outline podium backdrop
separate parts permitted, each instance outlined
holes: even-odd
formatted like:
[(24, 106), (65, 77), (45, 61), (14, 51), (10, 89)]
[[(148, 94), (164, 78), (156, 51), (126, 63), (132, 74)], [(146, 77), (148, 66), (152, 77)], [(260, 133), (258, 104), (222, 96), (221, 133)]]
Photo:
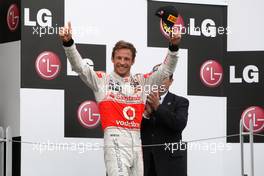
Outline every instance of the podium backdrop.
[[(190, 101), (189, 118), (183, 137), (185, 141), (236, 134), (239, 134), (239, 121), (241, 117), (248, 118), (250, 114), (257, 114), (258, 108), (262, 109), (264, 105), (263, 83), (264, 79), (264, 53), (263, 48), (244, 50), (244, 46), (251, 42), (254, 47), (254, 40), (245, 42), (244, 38), (250, 35), (255, 36), (254, 29), (263, 28), (262, 24), (251, 24), (251, 22), (261, 18), (263, 12), (258, 8), (259, 14), (254, 13), (254, 6), (245, 6), (252, 14), (249, 21), (241, 11), (238, 7), (239, 2), (231, 2), (227, 5), (224, 1), (217, 1), (216, 5), (210, 4), (206, 1), (198, 1), (202, 4), (193, 4), (188, 1), (180, 2), (146, 1), (138, 0), (133, 1), (123, 0), (114, 1), (50, 0), (43, 1), (27, 0), (9, 0), (0, 2), (1, 25), (0, 30), (0, 50), (2, 63), (0, 67), (1, 88), (0, 92), (1, 98), (1, 126), (11, 126), (14, 132), (14, 137), (21, 136), (22, 141), (40, 142), (44, 145), (31, 144), (21, 144), (21, 176), (46, 175), (104, 175), (103, 148), (98, 146), (103, 145), (103, 134), (101, 129), (100, 118), (93, 93), (79, 78), (71, 69), (63, 50), (61, 41), (58, 36), (59, 27), (64, 25), (68, 21), (72, 21), (73, 36), (78, 49), (85, 62), (96, 70), (109, 72), (113, 70), (111, 59), (112, 46), (119, 40), (126, 40), (134, 43), (138, 51), (136, 59), (132, 72), (148, 73), (153, 66), (163, 61), (167, 51), (168, 41), (162, 35), (160, 31), (160, 22), (154, 12), (161, 6), (172, 5), (176, 7), (183, 20), (186, 34), (182, 37), (179, 62), (177, 66), (171, 91), (179, 95), (187, 97)], [(224, 175), (231, 176), (240, 174), (240, 165), (239, 136), (199, 142), (200, 148), (188, 148), (188, 174), (192, 176), (205, 175)], [(264, 174), (261, 170), (262, 153), (264, 138), (259, 136), (255, 138), (255, 152), (256, 175)], [(261, 130), (264, 126), (262, 122), (256, 122), (256, 129)], [(236, 16), (240, 12), (240, 18), (233, 19), (229, 14)], [(210, 150), (212, 146), (219, 148), (214, 153)], [(71, 148), (54, 147), (66, 144)], [(246, 25), (252, 25), (251, 35)], [(256, 8), (264, 4), (256, 1)], [(241, 33), (241, 39), (237, 38), (237, 31)], [(236, 24), (240, 25), (241, 31), (237, 30)], [(264, 39), (262, 33), (259, 38)], [(241, 44), (241, 49), (236, 50)]]

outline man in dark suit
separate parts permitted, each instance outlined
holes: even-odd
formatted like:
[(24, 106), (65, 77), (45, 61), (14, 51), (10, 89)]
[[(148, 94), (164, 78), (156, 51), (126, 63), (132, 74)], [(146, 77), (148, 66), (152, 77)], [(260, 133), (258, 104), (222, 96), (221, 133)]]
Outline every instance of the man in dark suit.
[[(187, 123), (188, 112), (189, 102), (186, 98), (178, 96), (169, 92), (168, 90), (171, 85), (173, 81), (172, 75), (164, 81), (163, 84), (165, 89), (161, 90), (157, 93), (151, 93), (147, 99), (146, 108), (144, 113), (144, 117), (142, 121), (141, 130), (141, 135), (143, 148), (144, 170), (144, 176), (187, 176), (187, 161), (186, 156), (187, 151), (179, 150), (168, 150), (173, 148), (171, 144), (168, 148), (168, 143), (173, 143), (180, 142), (182, 138), (182, 132), (185, 127)], [(155, 144), (165, 144), (161, 146), (150, 146), (144, 147), (144, 145), (152, 145)], [(174, 146), (175, 149), (180, 148), (179, 144), (178, 146)]]

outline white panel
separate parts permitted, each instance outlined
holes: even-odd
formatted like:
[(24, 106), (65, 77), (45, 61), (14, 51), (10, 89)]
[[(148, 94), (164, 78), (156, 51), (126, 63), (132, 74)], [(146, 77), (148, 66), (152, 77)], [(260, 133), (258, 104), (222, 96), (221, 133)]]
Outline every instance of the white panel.
[(228, 43), (228, 51), (247, 51), (264, 50), (264, 46), (263, 44), (264, 38), (264, 34), (263, 30), (264, 26), (263, 19), (264, 13), (263, 9), (264, 5), (264, 1), (260, 0), (243, 1), (239, 0), (228, 0), (228, 26), (230, 30), (230, 34), (229, 34), (227, 39)]
[[(189, 114), (187, 126), (183, 133), (183, 137), (185, 141), (189, 141), (201, 139), (205, 139), (214, 137), (225, 136), (226, 134), (226, 98), (212, 97), (193, 96), (189, 96), (188, 98), (190, 102), (189, 110)], [(188, 148), (188, 174), (190, 175), (197, 176), (201, 175), (206, 176), (210, 176), (219, 173), (215, 176), (222, 176), (222, 167), (223, 163), (222, 158), (223, 152), (217, 151), (215, 153), (211, 150), (205, 150), (206, 146), (222, 145), (226, 145), (224, 137), (222, 140), (208, 140), (199, 142), (195, 142), (194, 146), (195, 145), (202, 146), (203, 149), (196, 149)]]
[[(46, 144), (41, 146), (32, 144), (23, 143), (22, 146), (21, 159), (22, 157), (21, 166), (21, 176), (31, 176), (62, 175), (66, 176), (79, 175), (88, 175), (104, 175), (105, 173), (103, 158), (103, 152), (102, 148), (91, 149), (91, 146), (96, 147), (103, 144), (102, 139), (98, 139), (64, 138), (64, 90), (21, 89), (21, 131), (22, 141), (29, 142), (38, 142)], [(82, 151), (81, 145), (86, 145), (86, 151)], [(63, 147), (62, 144), (69, 144), (69, 147)], [(33, 162), (35, 166), (31, 166)]]
[(0, 58), (1, 62), (0, 67), (0, 126), (6, 127), (9, 126), (12, 128), (12, 132), (14, 136), (20, 136), (20, 113), (19, 115), (20, 107), (20, 98), (19, 100), (20, 83), (20, 41), (15, 41), (17, 42), (12, 42), (0, 44)]

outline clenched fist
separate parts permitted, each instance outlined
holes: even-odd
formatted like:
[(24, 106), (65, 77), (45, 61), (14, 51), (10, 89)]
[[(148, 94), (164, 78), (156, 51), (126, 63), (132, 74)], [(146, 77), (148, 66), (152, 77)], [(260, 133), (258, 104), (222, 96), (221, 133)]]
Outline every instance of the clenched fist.
[(71, 22), (68, 22), (66, 26), (65, 24), (65, 26), (60, 28), (59, 33), (59, 35), (61, 39), (63, 42), (67, 42), (71, 40), (72, 38), (72, 33)]

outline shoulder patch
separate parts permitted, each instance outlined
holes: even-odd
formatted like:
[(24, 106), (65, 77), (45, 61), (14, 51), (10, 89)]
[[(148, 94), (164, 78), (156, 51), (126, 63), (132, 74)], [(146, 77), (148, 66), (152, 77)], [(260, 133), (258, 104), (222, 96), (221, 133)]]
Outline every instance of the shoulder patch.
[(149, 72), (151, 73), (144, 74), (144, 78), (148, 78), (149, 76), (153, 74), (153, 72)]
[(106, 72), (100, 71), (96, 71), (96, 74), (98, 78), (102, 78), (105, 73)]

